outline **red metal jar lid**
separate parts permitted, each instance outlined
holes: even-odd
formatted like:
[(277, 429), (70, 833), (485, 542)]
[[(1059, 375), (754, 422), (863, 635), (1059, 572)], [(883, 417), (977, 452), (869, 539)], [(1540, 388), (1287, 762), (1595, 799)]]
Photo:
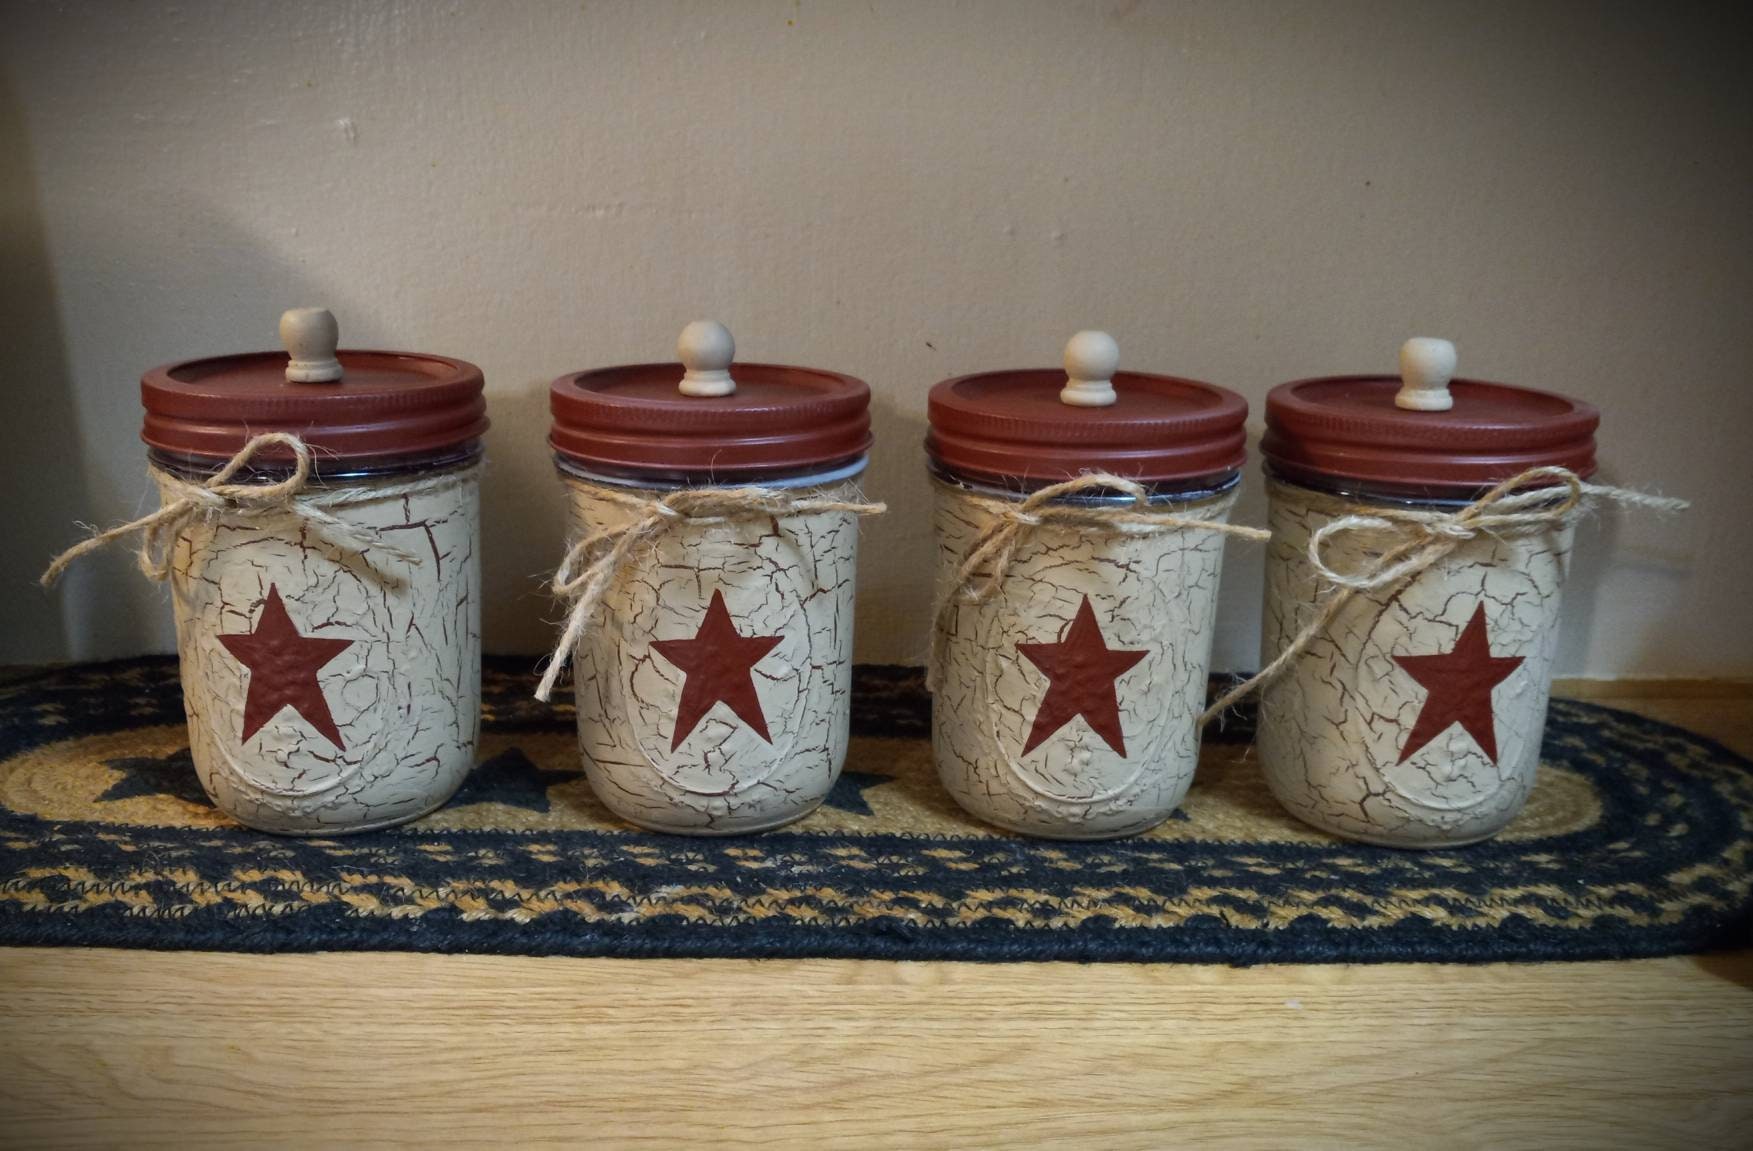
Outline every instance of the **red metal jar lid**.
[(683, 361), (610, 367), (562, 376), (550, 385), (551, 445), (564, 461), (603, 475), (693, 483), (761, 481), (825, 470), (860, 459), (870, 448), (869, 386), (857, 378), (833, 372), (774, 364), (730, 363), (734, 348), (728, 332), (716, 324), (696, 323), (686, 328), (679, 348)]
[[(1100, 333), (1079, 333), (1067, 347), (1066, 370), (1017, 370), (982, 373), (945, 380), (934, 386), (929, 396), (927, 450), (934, 463), (955, 476), (1007, 486), (1041, 487), (1098, 470), (1146, 483), (1189, 487), (1226, 479), (1245, 464), (1246, 400), (1227, 389), (1189, 379), (1114, 370), (1118, 356), (1111, 339)], [(1078, 385), (1084, 385), (1098, 397), (1090, 407), (1077, 402)]]
[[(1406, 358), (1414, 353), (1410, 343), (1403, 353), (1404, 375), (1315, 378), (1282, 384), (1268, 394), (1262, 451), (1276, 476), (1317, 486), (1356, 485), (1414, 497), (1465, 498), (1535, 466), (1561, 466), (1587, 478), (1595, 469), (1595, 434), (1600, 414), (1592, 405), (1545, 391), (1469, 379), (1450, 379), (1444, 370), (1421, 374)], [(1395, 397), (1409, 391), (1441, 397), (1445, 391), (1451, 407), (1425, 411), (1398, 405)], [(1413, 341), (1442, 346), (1452, 372), (1453, 348), (1442, 341)]]
[[(255, 435), (276, 430), (296, 435), (312, 448), (319, 471), (371, 462), (404, 466), (417, 457), (449, 454), (476, 441), (488, 428), (481, 370), (471, 364), (442, 356), (370, 350), (334, 350), (332, 316), (301, 311), (305, 318), (328, 328), (316, 335), (317, 347), (296, 347), (293, 352), (248, 353), (188, 361), (153, 369), (141, 378), (141, 396), (146, 411), (141, 438), (155, 450), (199, 463), (224, 464)], [(289, 450), (276, 446), (260, 451), (255, 462), (284, 463), (292, 458)], [(318, 366), (301, 374), (331, 377), (324, 382), (294, 382), (301, 363)]]

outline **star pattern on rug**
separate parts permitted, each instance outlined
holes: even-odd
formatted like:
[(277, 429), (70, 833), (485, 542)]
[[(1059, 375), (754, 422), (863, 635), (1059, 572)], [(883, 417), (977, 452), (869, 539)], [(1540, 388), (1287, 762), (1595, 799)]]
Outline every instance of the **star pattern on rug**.
[(1026, 755), (1079, 715), (1123, 759), (1126, 755), (1116, 688), (1117, 678), (1146, 658), (1146, 650), (1118, 650), (1108, 648), (1089, 600), (1085, 594), (1073, 620), (1058, 643), (1017, 643), (1017, 650), (1049, 678), (1049, 686), (1039, 705), (1023, 751)]
[(293, 623), (275, 584), (271, 585), (252, 632), (221, 635), (217, 639), (249, 672), (241, 742), (246, 742), (285, 707), (291, 707), (338, 751), (346, 748), (316, 675), (318, 671), (352, 645), (355, 640), (311, 637), (300, 633)]
[(109, 803), (133, 798), (168, 797), (194, 805), (211, 807), (211, 802), (201, 787), (192, 758), (191, 748), (184, 747), (163, 756), (131, 756), (101, 760), (102, 766), (121, 773), (121, 777), (96, 797), (96, 802)]
[(781, 642), (782, 636), (745, 636), (738, 632), (719, 589), (715, 589), (700, 627), (692, 638), (651, 641), (650, 648), (685, 674), (670, 750), (678, 749), (715, 704), (723, 703), (747, 726), (768, 743), (772, 742), (752, 676), (754, 666)]
[(450, 801), (452, 806), (486, 803), (495, 803), (539, 813), (548, 813), (551, 809), (548, 794), (549, 787), (578, 778), (578, 772), (543, 768), (534, 763), (521, 748), (513, 747), (476, 765)]
[(1498, 754), (1491, 692), (1523, 663), (1523, 657), (1496, 657), (1491, 654), (1484, 605), (1480, 603), (1449, 653), (1393, 657), (1396, 663), (1428, 693), (1397, 762), (1403, 763), (1453, 725), (1459, 723), (1495, 765)]
[(888, 774), (843, 770), (823, 802), (823, 806), (856, 815), (870, 816), (874, 813), (863, 793), (870, 788), (894, 782), (896, 777)]

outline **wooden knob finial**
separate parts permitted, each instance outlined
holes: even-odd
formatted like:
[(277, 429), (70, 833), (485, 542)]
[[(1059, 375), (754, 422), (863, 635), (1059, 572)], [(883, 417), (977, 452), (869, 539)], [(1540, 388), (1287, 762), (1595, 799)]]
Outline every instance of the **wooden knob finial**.
[(1119, 362), (1119, 353), (1116, 341), (1104, 331), (1084, 330), (1075, 334), (1065, 345), (1063, 362), (1068, 378), (1060, 393), (1061, 402), (1073, 406), (1106, 406), (1114, 404), (1118, 398), (1111, 381)]
[(287, 381), (305, 383), (335, 382), (342, 378), (343, 369), (336, 355), (338, 344), (338, 324), (331, 312), (323, 308), (303, 307), (286, 310), (279, 320), (279, 336), (290, 358), (285, 372)]
[(1401, 388), (1395, 397), (1395, 405), (1402, 409), (1420, 411), (1448, 411), (1455, 403), (1448, 389), (1457, 367), (1457, 354), (1454, 344), (1444, 339), (1419, 337), (1407, 340), (1400, 349)]
[(677, 341), (677, 354), (686, 371), (678, 386), (684, 395), (703, 397), (725, 396), (735, 392), (736, 386), (728, 370), (734, 357), (735, 347), (731, 333), (723, 325), (713, 321), (700, 320), (689, 323), (682, 331)]

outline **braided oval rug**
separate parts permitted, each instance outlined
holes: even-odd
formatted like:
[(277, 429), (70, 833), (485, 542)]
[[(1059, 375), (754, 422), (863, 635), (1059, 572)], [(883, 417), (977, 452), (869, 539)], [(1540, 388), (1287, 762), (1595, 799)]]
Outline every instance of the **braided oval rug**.
[(1246, 720), (1208, 739), (1197, 782), (1182, 809), (1159, 829), (1135, 839), (1089, 844), (1037, 842), (992, 831), (965, 817), (938, 787), (930, 757), (927, 701), (915, 670), (860, 668), (855, 687), (854, 739), (845, 773), (822, 809), (791, 828), (743, 839), (692, 839), (643, 833), (618, 822), (596, 803), (580, 771), (569, 709), (531, 701), (530, 659), (488, 660), (481, 764), (448, 807), (409, 826), (349, 838), (273, 838), (235, 825), (207, 803), (190, 763), (174, 660), (150, 659), (26, 673), (0, 688), (0, 943), (269, 951), (380, 950), (634, 956), (1269, 962), (1553, 960), (1661, 955), (1746, 943), (1753, 912), (1753, 765), (1710, 740), (1601, 706), (1553, 703), (1540, 779), (1527, 811), (1496, 841), (1442, 852), (1407, 852), (1348, 844), (1301, 826), (1277, 809), (1249, 756)]

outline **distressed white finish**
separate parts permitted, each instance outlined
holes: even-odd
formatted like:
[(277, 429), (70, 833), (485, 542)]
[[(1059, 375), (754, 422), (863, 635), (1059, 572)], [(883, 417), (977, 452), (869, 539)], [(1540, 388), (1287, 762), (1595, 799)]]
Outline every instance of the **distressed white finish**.
[[(0, 387), (6, 490), (34, 493), (7, 509), (12, 546), (0, 558), (0, 663), (171, 650), (170, 614), (120, 551), (71, 574), (53, 601), (29, 592), (44, 559), (80, 537), (72, 522), (121, 523), (144, 506), (134, 381), (150, 365), (234, 350), (291, 302), (323, 302), (344, 318), (344, 345), (444, 352), (483, 366), (493, 422), (483, 489), (488, 650), (544, 652), (554, 635), (531, 575), (552, 567), (565, 502), (545, 450), (548, 381), (570, 366), (648, 361), (691, 318), (713, 315), (739, 334), (739, 359), (832, 366), (870, 382), (875, 436), (869, 494), (895, 510), (863, 524), (859, 660), (919, 664), (927, 648), (933, 555), (929, 483), (917, 457), (932, 382), (994, 367), (1055, 365), (1065, 336), (1100, 319), (1133, 365), (1163, 364), (1241, 392), (1258, 416), (1271, 385), (1308, 376), (1375, 370), (1411, 332), (1446, 335), (1468, 351), (1467, 374), (1571, 394), (1602, 409), (1601, 480), (1698, 497), (1686, 518), (1610, 511), (1573, 567), (1558, 665), (1563, 675), (1753, 675), (1753, 532), (1745, 531), (1753, 288), (1753, 138), (1745, 47), (1710, 6), (1497, 4), (1490, 11), (1434, 0), (1329, 4), (1015, 0), (915, 3), (341, 0), (200, 2), (6, 4), (0, 36), (0, 182), (8, 369)], [(1262, 563), (1255, 548), (1230, 549), (1213, 664), (1225, 672), (1257, 668)], [(1264, 523), (1263, 489), (1251, 478), (1234, 520)]]
[[(1291, 813), (1320, 828), (1366, 842), (1405, 847), (1451, 846), (1496, 834), (1521, 809), (1534, 783), (1558, 637), (1560, 593), (1569, 567), (1573, 528), (1569, 523), (1468, 540), (1405, 584), (1357, 594), (1320, 638), (1261, 694), (1257, 743), (1259, 759), (1272, 791)], [(1524, 661), (1490, 693), (1498, 756), (1494, 763), (1461, 725), (1452, 725), (1402, 763), (1401, 754), (1428, 694), (1392, 657), (1449, 653), (1479, 606), (1484, 606), (1491, 655)], [(1328, 521), (1364, 510), (1365, 504), (1273, 481), (1269, 485), (1271, 543), (1268, 551), (1262, 660), (1271, 659), (1308, 624), (1323, 593), (1307, 555), (1310, 535)], [(1402, 536), (1362, 529), (1331, 536), (1322, 554), (1335, 571), (1356, 571)]]
[(1415, 337), (1404, 342), (1399, 354), (1402, 386), (1395, 396), (1395, 403), (1400, 409), (1422, 411), (1444, 411), (1452, 409), (1454, 401), (1448, 389), (1457, 368), (1457, 353), (1453, 344), (1446, 340), (1424, 337)]
[[(431, 492), (334, 508), (336, 517), (380, 532), (411, 558), (372, 550), (371, 563), (391, 580), (382, 579), (357, 554), (323, 541), (293, 514), (197, 521), (177, 543), (172, 583), (182, 681), (193, 760), (203, 787), (219, 808), (251, 827), (288, 834), (332, 834), (397, 824), (430, 811), (451, 796), (473, 765), (480, 713), (480, 567), (478, 550), (479, 484), (470, 478)], [(338, 751), (293, 707), (281, 708), (260, 732), (241, 740), (250, 673), (218, 638), (255, 629), (272, 586), (301, 635), (354, 641), (316, 675), (345, 747)]]
[(1112, 377), (1119, 365), (1119, 353), (1116, 341), (1106, 332), (1085, 330), (1077, 333), (1066, 343), (1063, 354), (1063, 363), (1068, 379), (1060, 393), (1061, 402), (1071, 406), (1099, 407), (1113, 405), (1118, 397), (1112, 383)]
[[(627, 821), (659, 831), (711, 835), (753, 832), (788, 823), (817, 808), (837, 779), (847, 752), (858, 520), (848, 512), (677, 525), (638, 549), (604, 597), (596, 618), (576, 648), (572, 660), (579, 742), (589, 783), (605, 805)], [(649, 646), (653, 641), (691, 639), (699, 632), (715, 591), (721, 594), (739, 636), (781, 636), (780, 643), (753, 665), (752, 676), (770, 738), (764, 739), (722, 703), (715, 704), (679, 745), (671, 748), (686, 676)], [(600, 485), (566, 475), (573, 537), (630, 522), (638, 511), (597, 497)], [(799, 497), (857, 500), (855, 484), (794, 489)]]
[(728, 370), (734, 358), (735, 348), (734, 340), (728, 329), (715, 321), (694, 321), (684, 327), (677, 341), (677, 355), (685, 370), (677, 389), (685, 396), (714, 397), (733, 394), (737, 387)]
[[(1111, 838), (1143, 831), (1167, 818), (1184, 797), (1193, 779), (1200, 744), (1196, 721), (1204, 705), (1225, 537), (1215, 532), (1177, 531), (1145, 536), (1100, 535), (1050, 524), (1029, 531), (1019, 544), (1002, 588), (984, 603), (959, 605), (951, 621), (933, 706), (933, 747), (939, 774), (949, 793), (969, 812), (998, 826), (1034, 835), (1073, 839)], [(1147, 651), (1146, 658), (1114, 680), (1126, 754), (1120, 755), (1081, 717), (1073, 718), (1030, 752), (1023, 751), (1048, 686), (1048, 678), (1018, 651), (1017, 644), (1059, 642), (1087, 595), (1108, 649)], [(973, 541), (993, 522), (1002, 500), (936, 480), (937, 593), (945, 595)], [(1172, 505), (1177, 514), (1226, 521), (1236, 495)]]

